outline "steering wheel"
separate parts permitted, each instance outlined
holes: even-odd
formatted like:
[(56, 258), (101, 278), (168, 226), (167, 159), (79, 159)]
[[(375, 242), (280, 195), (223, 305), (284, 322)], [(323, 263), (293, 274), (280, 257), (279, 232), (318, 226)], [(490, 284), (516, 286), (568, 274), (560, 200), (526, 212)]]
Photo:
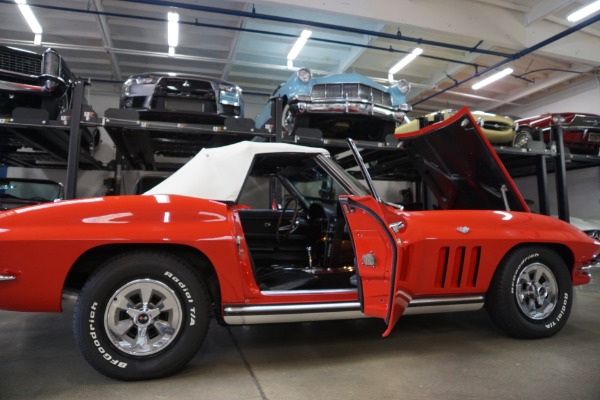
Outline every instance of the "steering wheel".
[[(287, 239), (289, 235), (298, 229), (300, 225), (298, 219), (298, 214), (301, 208), (300, 209), (298, 201), (295, 197), (291, 197), (286, 200), (279, 216), (276, 232), (276, 240), (279, 242)], [(291, 209), (292, 202), (294, 204), (293, 213), (288, 225), (282, 225), (284, 215), (288, 209)]]

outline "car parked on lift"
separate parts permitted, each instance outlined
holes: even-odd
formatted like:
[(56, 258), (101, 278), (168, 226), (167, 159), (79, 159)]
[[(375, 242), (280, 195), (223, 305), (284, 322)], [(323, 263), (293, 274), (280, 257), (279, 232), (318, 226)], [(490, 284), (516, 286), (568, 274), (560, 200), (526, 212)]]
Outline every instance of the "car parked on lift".
[(144, 118), (163, 121), (214, 124), (222, 125), (225, 117), (237, 117), (242, 118), (244, 114), (244, 107), (241, 88), (235, 84), (219, 79), (198, 75), (167, 72), (150, 72), (131, 76), (123, 84), (120, 102), (120, 108), (138, 110), (144, 113)]
[(44, 179), (15, 178), (0, 178), (0, 210), (7, 210), (30, 205), (34, 205), (51, 202), (61, 201), (64, 197), (63, 185), (52, 180)]
[(566, 112), (561, 113), (547, 113), (516, 120), (518, 127), (517, 135), (514, 141), (514, 147), (526, 147), (532, 140), (541, 141), (549, 145), (555, 140), (551, 135), (552, 126), (560, 125), (562, 127), (564, 146), (569, 149), (574, 153), (595, 155), (599, 155), (600, 151), (600, 115), (588, 113)]
[(14, 109), (20, 107), (42, 109), (48, 111), (48, 119), (55, 120), (61, 112), (68, 107), (71, 94), (70, 87), (76, 78), (58, 52), (50, 48), (41, 54), (17, 48), (0, 45), (0, 117), (10, 117)]
[(477, 310), (485, 306), (494, 322), (509, 335), (527, 339), (553, 336), (567, 323), (573, 300), (572, 287), (590, 282), (588, 271), (600, 251), (600, 243), (566, 222), (530, 212), (515, 185), (469, 113), (465, 109), (447, 120), (401, 138), (403, 153), (430, 191), (429, 201), (414, 212), (382, 200), (353, 141), (349, 147), (365, 185), (333, 161), (327, 150), (284, 143), (241, 142), (220, 148), (205, 149), (168, 178), (143, 195), (85, 198), (0, 212), (0, 309), (20, 311), (61, 311), (61, 295), (78, 292), (73, 325), (76, 344), (86, 360), (101, 373), (119, 380), (157, 379), (179, 371), (196, 353), (206, 336), (211, 316), (223, 324), (247, 324), (372, 317), (384, 320), (386, 337), (403, 314)]
[(410, 84), (405, 80), (400, 80), (388, 88), (364, 76), (353, 73), (337, 74), (321, 77), (314, 77), (309, 69), (301, 68), (275, 90), (261, 113), (256, 119), (256, 127), (274, 130), (273, 102), (280, 97), (282, 101), (281, 123), (283, 131), (288, 135), (294, 135), (297, 128), (318, 128), (326, 138), (343, 138), (350, 137), (354, 139), (384, 141), (387, 134), (393, 134), (397, 124), (402, 122), (406, 114), (411, 108), (406, 102), (406, 96), (410, 90)]
[[(511, 145), (516, 134), (516, 124), (511, 118), (481, 111), (471, 111), (471, 113), (478, 123), (482, 131), (491, 143), (497, 145)], [(404, 123), (396, 128), (395, 133), (400, 134), (412, 132), (420, 129), (420, 127), (445, 120), (456, 113), (456, 110), (448, 109), (434, 112), (421, 117), (410, 120), (407, 118)]]
[[(69, 124), (71, 117), (70, 112), (73, 102), (74, 89), (73, 85), (77, 78), (60, 54), (53, 49), (49, 48), (42, 54), (7, 46), (0, 46), (0, 117), (16, 117), (15, 110), (20, 110), (19, 119), (32, 119), (30, 109), (47, 111), (47, 116), (41, 117), (42, 121), (59, 121), (63, 124)], [(100, 131), (96, 128), (82, 127), (81, 132), (81, 146), (92, 155), (100, 142)], [(84, 97), (82, 101), (83, 113), (88, 120), (95, 120), (97, 116)]]

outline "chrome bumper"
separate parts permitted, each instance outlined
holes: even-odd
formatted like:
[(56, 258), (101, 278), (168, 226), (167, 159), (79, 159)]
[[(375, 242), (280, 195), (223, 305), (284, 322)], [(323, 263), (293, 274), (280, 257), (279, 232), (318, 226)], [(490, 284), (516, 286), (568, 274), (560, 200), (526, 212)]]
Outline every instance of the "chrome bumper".
[(348, 100), (343, 102), (299, 102), (295, 105), (300, 113), (320, 113), (343, 114), (351, 114), (386, 117), (390, 117), (400, 122), (402, 121), (407, 111), (410, 111), (410, 106), (406, 104), (398, 108), (390, 108), (367, 102), (353, 101)]
[(5, 281), (9, 281), (16, 280), (16, 276), (14, 275), (0, 275), (0, 282)]
[(0, 80), (0, 90), (8, 91), (13, 92), (32, 93), (43, 94), (44, 90), (42, 86), (32, 85)]
[(600, 261), (599, 259), (595, 259), (586, 265), (581, 268), (583, 271), (588, 272), (600, 270)]

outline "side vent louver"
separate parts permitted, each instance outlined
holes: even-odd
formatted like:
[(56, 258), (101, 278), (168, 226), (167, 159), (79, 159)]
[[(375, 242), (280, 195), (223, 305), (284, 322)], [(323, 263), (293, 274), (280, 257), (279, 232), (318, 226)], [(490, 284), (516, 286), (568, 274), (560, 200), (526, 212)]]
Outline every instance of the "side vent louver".
[(447, 247), (443, 247), (439, 249), (435, 279), (434, 283), (436, 288), (456, 288), (475, 287), (477, 282), (481, 251), (481, 247), (477, 246), (472, 248), (460, 247), (453, 248)]

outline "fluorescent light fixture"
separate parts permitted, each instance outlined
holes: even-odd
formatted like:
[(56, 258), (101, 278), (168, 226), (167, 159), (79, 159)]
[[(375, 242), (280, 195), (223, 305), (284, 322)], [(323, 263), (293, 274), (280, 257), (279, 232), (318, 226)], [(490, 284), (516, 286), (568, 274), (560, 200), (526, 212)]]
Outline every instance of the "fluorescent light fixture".
[(168, 45), (170, 48), (174, 48), (178, 46), (179, 28), (178, 24), (179, 18), (179, 14), (175, 12), (171, 11), (168, 14)]
[(393, 75), (399, 71), (411, 62), (418, 56), (423, 53), (423, 49), (419, 48), (415, 48), (410, 54), (408, 54), (402, 59), (392, 67), (390, 68), (389, 73), (389, 74)]
[(15, 0), (16, 5), (17, 4), (20, 11), (25, 19), (31, 30), (34, 34), (34, 44), (38, 45), (42, 43), (41, 42), (43, 30), (37, 19), (34, 14), (30, 6), (26, 4), (26, 0)]
[(567, 16), (567, 20), (571, 22), (575, 22), (580, 20), (600, 10), (600, 0), (598, 0), (592, 3), (591, 3), (586, 6), (579, 9), (571, 14)]
[(312, 31), (305, 29), (301, 34), (288, 54), (287, 59), (290, 60), (294, 60), (298, 55), (301, 50), (304, 46), (308, 39), (311, 35)]
[(168, 50), (168, 55), (171, 56), (175, 56), (175, 47), (171, 47), (171, 45)]
[(472, 90), (477, 90), (494, 82), (504, 77), (513, 73), (513, 69), (511, 68), (507, 68), (487, 78), (472, 85)]

